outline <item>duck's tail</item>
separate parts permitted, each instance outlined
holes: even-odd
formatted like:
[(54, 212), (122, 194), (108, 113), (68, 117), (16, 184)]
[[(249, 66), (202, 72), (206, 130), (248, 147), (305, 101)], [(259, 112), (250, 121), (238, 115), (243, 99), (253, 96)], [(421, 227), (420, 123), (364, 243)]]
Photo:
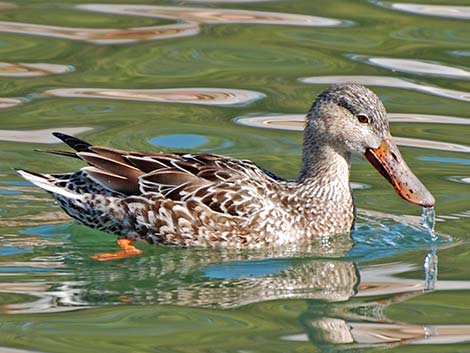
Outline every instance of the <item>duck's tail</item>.
[(58, 185), (56, 184), (59, 180), (52, 176), (47, 174), (43, 174), (37, 173), (32, 172), (21, 169), (14, 169), (18, 174), (35, 185), (55, 195), (59, 195), (64, 197), (68, 199), (73, 199), (77, 200), (83, 198), (83, 195), (72, 191)]

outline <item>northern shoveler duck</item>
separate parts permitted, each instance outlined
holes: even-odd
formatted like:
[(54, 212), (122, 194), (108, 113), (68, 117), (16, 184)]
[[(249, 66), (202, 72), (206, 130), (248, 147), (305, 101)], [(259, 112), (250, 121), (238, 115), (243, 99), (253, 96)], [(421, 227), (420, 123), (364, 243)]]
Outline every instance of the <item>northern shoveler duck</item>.
[(262, 247), (300, 242), (341, 233), (349, 233), (355, 221), (355, 205), (349, 182), (351, 153), (362, 153), (382, 175), (390, 182), (401, 197), (414, 204), (431, 208), (434, 204), (434, 198), (408, 167), (391, 138), (385, 109), (379, 98), (367, 88), (357, 84), (348, 83), (333, 85), (318, 96), (308, 113), (304, 133), (302, 169), (297, 180), (285, 180), (261, 168), (252, 162), (213, 154), (131, 152), (92, 145), (74, 137), (59, 133), (53, 134), (76, 151), (72, 152), (52, 150), (47, 152), (81, 159), (90, 165), (74, 173), (60, 174), (41, 174), (18, 170), (21, 176), (52, 194), (65, 211), (84, 225), (120, 235), (120, 252), (95, 255), (96, 259), (105, 260), (130, 256), (141, 252), (131, 244), (135, 240), (143, 240), (153, 244), (185, 246)]

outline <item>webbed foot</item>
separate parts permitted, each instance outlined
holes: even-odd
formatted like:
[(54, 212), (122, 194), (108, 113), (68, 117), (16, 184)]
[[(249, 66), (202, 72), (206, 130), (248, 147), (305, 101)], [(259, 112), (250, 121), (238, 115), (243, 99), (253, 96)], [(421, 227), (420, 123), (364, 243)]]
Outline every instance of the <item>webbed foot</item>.
[(100, 253), (90, 256), (92, 259), (100, 261), (106, 261), (120, 259), (130, 257), (141, 254), (142, 251), (133, 246), (132, 243), (134, 241), (127, 239), (119, 239), (116, 243), (120, 246), (121, 250), (113, 253)]

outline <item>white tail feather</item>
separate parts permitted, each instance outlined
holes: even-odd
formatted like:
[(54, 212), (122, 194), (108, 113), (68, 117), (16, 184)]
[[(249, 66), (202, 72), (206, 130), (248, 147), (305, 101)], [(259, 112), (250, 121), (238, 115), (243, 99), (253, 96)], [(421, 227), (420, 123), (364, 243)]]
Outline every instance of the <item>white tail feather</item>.
[(54, 194), (60, 195), (67, 198), (72, 199), (81, 199), (84, 197), (81, 195), (55, 185), (45, 176), (41, 176), (33, 174), (23, 170), (17, 170), (17, 173), (30, 182), (39, 187)]

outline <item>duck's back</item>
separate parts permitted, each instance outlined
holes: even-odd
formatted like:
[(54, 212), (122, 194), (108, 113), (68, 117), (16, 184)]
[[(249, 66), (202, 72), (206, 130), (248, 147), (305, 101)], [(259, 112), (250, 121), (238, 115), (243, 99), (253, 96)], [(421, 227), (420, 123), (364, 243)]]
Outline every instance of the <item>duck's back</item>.
[(61, 139), (75, 149), (75, 153), (55, 151), (49, 152), (81, 158), (90, 165), (75, 173), (52, 175), (19, 171), (24, 177), (53, 194), (63, 209), (71, 216), (87, 226), (117, 234), (130, 239), (142, 239), (152, 243), (189, 246), (240, 246), (249, 242), (251, 246), (257, 246), (252, 236), (259, 230), (249, 228), (253, 226), (253, 220), (269, 208), (271, 196), (280, 179), (259, 168), (251, 162), (212, 154), (178, 154), (129, 152), (94, 146), (70, 136), (60, 135)]

